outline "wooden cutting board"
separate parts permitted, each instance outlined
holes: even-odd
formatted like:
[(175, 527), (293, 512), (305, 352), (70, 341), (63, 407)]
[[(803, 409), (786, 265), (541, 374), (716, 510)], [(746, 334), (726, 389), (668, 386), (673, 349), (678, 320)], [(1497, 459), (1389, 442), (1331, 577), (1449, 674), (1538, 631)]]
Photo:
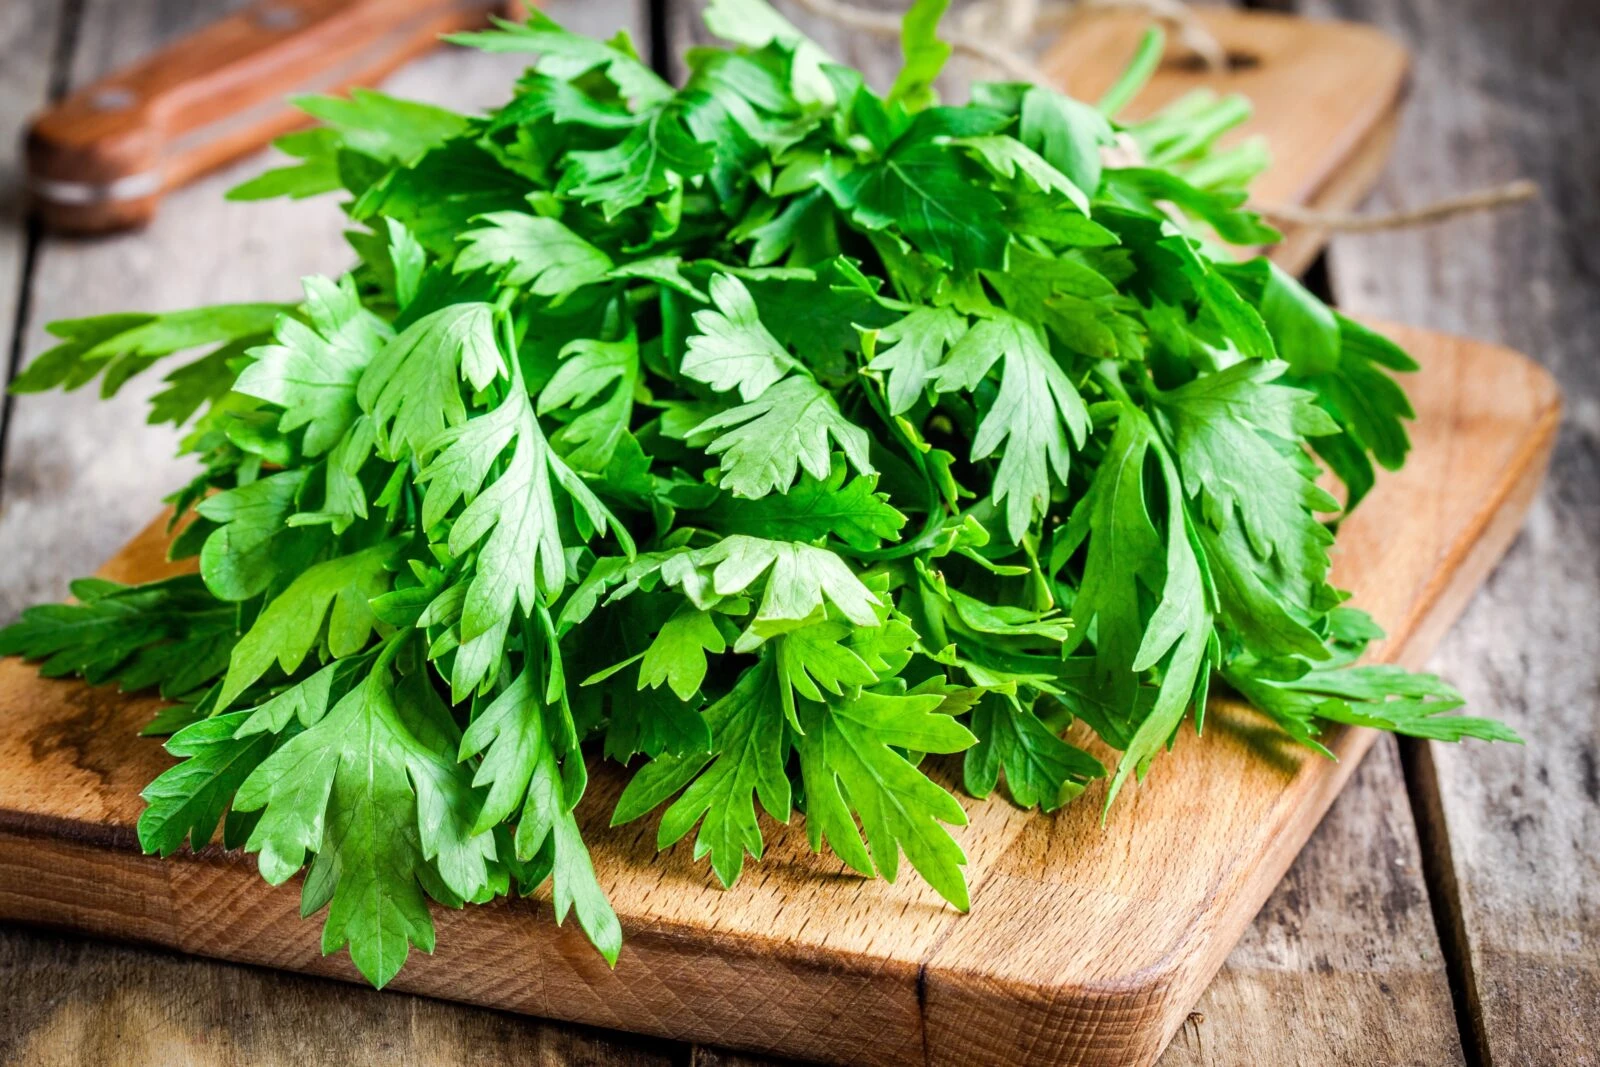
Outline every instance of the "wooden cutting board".
[[(1020, 812), (1002, 800), (964, 801), (971, 824), (957, 833), (968, 854), (973, 911), (958, 916), (909, 871), (897, 885), (859, 879), (807, 849), (802, 826), (768, 826), (770, 851), (731, 892), (719, 891), (685, 846), (657, 855), (652, 820), (613, 830), (605, 826), (623, 777), (598, 764), (579, 817), (628, 938), (618, 968), (609, 971), (574, 926), (555, 927), (545, 898), (437, 913), (439, 952), (413, 956), (393, 987), (490, 1006), (682, 1039), (822, 1060), (880, 1063), (1146, 1063), (1154, 1060), (1372, 741), (1365, 730), (1335, 733), (1336, 763), (1285, 746), (1252, 711), (1217, 701), (1202, 740), (1186, 732), (1143, 787), (1128, 790), (1104, 830), (1098, 824), (1100, 788), (1052, 818)], [(213, 848), (167, 861), (139, 855), (134, 830), (141, 788), (171, 762), (155, 742), (134, 737), (158, 703), (37, 676), (25, 663), (0, 661), (0, 916), (167, 945), (186, 952), (358, 980), (346, 956), (321, 957), (318, 921), (299, 920), (297, 887), (268, 888), (251, 859)], [(1415, 453), (1405, 472), (1388, 477), (1341, 533), (1335, 575), (1393, 634), (1374, 656), (1415, 665), (1425, 657), (1512, 538), (1537, 485), (1557, 426), (1559, 397), (1545, 372), (1505, 350), (1394, 328), (1425, 366), (1409, 385), (1419, 410)], [(1262, 105), (1253, 127), (1279, 147), (1263, 198), (1334, 205), (1366, 188), (1403, 80), (1404, 55), (1367, 30), (1254, 15), (1213, 21), (1231, 50), (1259, 60), (1221, 77)], [(1113, 65), (1086, 31), (1049, 62), (1087, 92)], [(128, 582), (165, 573), (160, 533), (152, 527), (101, 572)], [(1169, 95), (1208, 80), (1177, 58), (1162, 69), (1151, 92)], [(1316, 86), (1320, 105), (1303, 113), (1289, 106), (1290, 93)]]
[[(718, 890), (686, 845), (657, 854), (653, 819), (611, 830), (606, 821), (624, 779), (614, 766), (597, 764), (579, 818), (628, 939), (616, 970), (609, 970), (574, 925), (555, 927), (545, 898), (438, 912), (438, 953), (414, 954), (393, 987), (532, 1014), (814, 1059), (892, 1064), (1145, 1063), (1153, 1060), (1290, 863), (1375, 735), (1346, 729), (1329, 738), (1338, 763), (1290, 747), (1249, 709), (1214, 700), (1203, 739), (1186, 730), (1143, 785), (1124, 793), (1104, 830), (1098, 824), (1103, 784), (1052, 818), (964, 798), (971, 825), (955, 832), (970, 858), (971, 914), (957, 915), (909, 870), (897, 885), (857, 878), (807, 849), (802, 825), (768, 826), (770, 851), (731, 891)], [(169, 860), (140, 856), (134, 832), (141, 788), (171, 763), (155, 741), (134, 738), (159, 703), (38, 676), (26, 663), (0, 660), (0, 916), (167, 945), (187, 952), (359, 980), (346, 957), (319, 954), (320, 922), (298, 918), (298, 887), (267, 887), (250, 858), (213, 848)], [(1414, 454), (1404, 471), (1386, 478), (1340, 532), (1334, 577), (1390, 630), (1374, 659), (1420, 665), (1512, 539), (1539, 483), (1558, 422), (1559, 396), (1545, 371), (1508, 350), (1408, 329), (1388, 329), (1424, 363), (1409, 385), (1418, 410)], [(166, 573), (160, 526), (152, 526), (101, 571), (124, 582)]]

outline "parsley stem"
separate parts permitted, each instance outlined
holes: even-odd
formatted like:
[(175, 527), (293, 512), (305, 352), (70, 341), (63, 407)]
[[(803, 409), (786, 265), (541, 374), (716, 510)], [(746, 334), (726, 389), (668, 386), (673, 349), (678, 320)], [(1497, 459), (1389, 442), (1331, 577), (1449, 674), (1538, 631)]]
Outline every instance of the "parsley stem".
[(1132, 58), (1120, 77), (1105, 93), (1097, 104), (1098, 110), (1108, 117), (1114, 117), (1139, 92), (1154, 73), (1160, 61), (1165, 46), (1165, 35), (1159, 27), (1151, 27), (1144, 34)]
[(900, 440), (917, 471), (923, 478), (927, 492), (926, 501), (927, 511), (923, 526), (918, 535), (900, 544), (886, 549), (853, 551), (851, 554), (862, 560), (885, 561), (914, 555), (932, 548), (938, 539), (946, 518), (942, 498), (936, 480), (928, 470), (922, 449), (906, 435), (898, 420), (890, 415), (870, 380), (866, 380), (862, 392), (879, 418)]
[(1096, 366), (1095, 370), (1101, 381), (1102, 386), (1117, 400), (1129, 407), (1134, 406), (1134, 402), (1120, 378), (1120, 372), (1116, 363), (1108, 360), (1103, 360)]

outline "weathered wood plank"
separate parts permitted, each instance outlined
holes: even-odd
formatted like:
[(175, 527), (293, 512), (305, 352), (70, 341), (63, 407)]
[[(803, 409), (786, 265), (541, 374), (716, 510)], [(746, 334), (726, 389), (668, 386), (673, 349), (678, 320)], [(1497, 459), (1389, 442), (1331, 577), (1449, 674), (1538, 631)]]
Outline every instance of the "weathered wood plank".
[(1412, 45), (1418, 66), (1396, 157), (1375, 206), (1402, 206), (1477, 185), (1528, 175), (1543, 186), (1542, 202), (1428, 228), (1337, 240), (1330, 253), (1330, 277), (1337, 296), (1350, 308), (1515, 345), (1545, 363), (1565, 388), (1568, 408), (1548, 481), (1523, 535), (1434, 660), (1434, 667), (1459, 685), (1479, 712), (1506, 718), (1528, 739), (1526, 748), (1420, 746), (1414, 765), (1430, 804), (1422, 814), (1441, 878), (1434, 888), (1451, 891), (1449, 918), (1464, 943), (1460, 967), (1484, 1063), (1565, 1064), (1600, 1062), (1600, 716), (1600, 364), (1600, 305), (1595, 296), (1595, 236), (1600, 233), (1600, 202), (1594, 194), (1600, 155), (1591, 131), (1600, 87), (1600, 25), (1588, 0), (1538, 0), (1512, 9), (1493, 1), (1316, 0), (1305, 5), (1316, 12), (1372, 20)]
[[(56, 319), (123, 310), (168, 309), (229, 300), (293, 299), (299, 275), (337, 269), (349, 258), (341, 240), (338, 210), (332, 203), (245, 205), (224, 203), (222, 191), (262, 164), (254, 162), (212, 176), (171, 196), (151, 227), (94, 241), (47, 236), (39, 246), (32, 282), (34, 297), (23, 329), (23, 366), (51, 344), (43, 324)], [(8, 621), (28, 603), (60, 597), (70, 576), (88, 569), (149, 520), (151, 502), (192, 477), (192, 460), (174, 460), (176, 434), (144, 426), (146, 399), (159, 388), (159, 374), (134, 379), (114, 401), (101, 402), (93, 387), (73, 394), (52, 393), (14, 398), (0, 485), (0, 541), (7, 547), (0, 590), (0, 621)], [(215, 16), (224, 6), (152, 1), (120, 3), (97, 0), (86, 5), (69, 71), (73, 86), (94, 79)]]
[[(28, 115), (47, 101), (58, 44), (65, 29), (65, 6), (41, 3), (11, 3), (0, 8), (0, 381), (6, 377), (19, 317), (23, 275), (30, 238), (24, 215), (25, 203), (21, 157), (22, 132)], [(9, 406), (0, 400), (0, 436), (3, 432)]]
[(32, 930), (0, 930), (0, 989), (5, 989), (5, 1009), (0, 1027), (0, 1061), (18, 1067), (56, 1067), (67, 1064), (115, 1064), (119, 1067), (252, 1067), (268, 1065), (322, 1064), (427, 1067), (446, 1064), (480, 1067), (520, 1063), (545, 1065), (605, 1064), (620, 1067), (666, 1067), (687, 1057), (686, 1048), (422, 998), (384, 993), (257, 968), (225, 964), (164, 952)]
[(1463, 1062), (1450, 995), (1422, 877), (1421, 859), (1394, 741), (1384, 737), (1373, 749), (1165, 1052), (1161, 1067), (1248, 1064), (1276, 1067), (1297, 1065), (1454, 1064)]

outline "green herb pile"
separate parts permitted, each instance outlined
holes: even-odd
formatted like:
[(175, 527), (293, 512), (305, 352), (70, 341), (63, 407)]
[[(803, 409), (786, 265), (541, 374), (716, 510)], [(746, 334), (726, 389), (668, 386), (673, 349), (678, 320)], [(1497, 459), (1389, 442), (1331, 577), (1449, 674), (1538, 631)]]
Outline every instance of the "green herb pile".
[[(345, 192), (356, 264), (344, 277), (306, 279), (303, 301), (64, 321), (15, 388), (118, 386), (175, 351), (210, 349), (169, 374), (150, 420), (190, 426), (182, 446), (203, 469), (176, 497), (175, 558), (198, 557), (198, 573), (134, 587), (84, 579), (68, 604), (33, 608), (0, 635), (0, 652), (43, 659), (44, 672), (159, 691), (173, 703), (151, 728), (182, 761), (149, 785), (138, 834), (149, 852), (242, 844), (274, 885), (304, 870), (303, 913), (326, 909), (324, 951), (343, 948), (376, 986), (434, 941), (429, 900), (454, 908), (551, 883), (554, 903), (614, 963), (622, 937), (573, 812), (586, 786), (585, 752), (634, 767), (611, 821), (658, 816), (662, 848), (689, 836), (724, 885), (764, 848), (758, 805), (860, 874), (895, 878), (905, 861), (957, 909), (968, 907), (958, 801), (928, 771), (960, 752), (963, 789), (1051, 811), (1109, 772), (1108, 806), (1225, 684), (1309, 747), (1331, 722), (1441, 739), (1512, 737), (1501, 725), (1450, 714), (1462, 701), (1435, 677), (1351, 663), (1379, 630), (1327, 582), (1335, 520), (1406, 456), (1409, 406), (1391, 374), (1415, 365), (1389, 341), (1333, 312), (1263, 258), (1240, 263), (1220, 245), (1262, 246), (1278, 235), (1242, 205), (1260, 146), (1218, 150), (1215, 139), (1245, 116), (1239, 101), (1197, 94), (1136, 125), (1109, 122), (1161, 51), (1154, 38), (1098, 108), (1031, 84), (980, 83), (966, 106), (939, 106), (931, 86), (949, 52), (934, 31), (945, 0), (919, 0), (903, 24), (904, 71), (882, 97), (757, 0), (715, 0), (707, 22), (736, 48), (690, 51), (687, 84), (676, 90), (641, 61), (624, 35), (604, 43), (568, 33), (540, 14), (457, 42), (536, 57), (504, 108), (478, 119), (369, 92), (302, 102), (325, 125), (281, 140), (295, 162), (236, 189), (236, 198)], [(1077, 720), (1115, 752), (1110, 767), (1061, 736)], [(1344, 484), (1344, 507), (1318, 485), (1324, 466)]]

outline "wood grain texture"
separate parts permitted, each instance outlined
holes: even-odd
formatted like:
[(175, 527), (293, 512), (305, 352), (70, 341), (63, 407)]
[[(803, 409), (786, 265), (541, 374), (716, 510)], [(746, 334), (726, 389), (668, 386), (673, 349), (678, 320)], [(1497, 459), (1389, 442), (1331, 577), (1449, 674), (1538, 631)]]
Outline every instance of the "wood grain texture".
[[(24, 175), (20, 153), (21, 141), (27, 116), (47, 103), (58, 42), (63, 31), (62, 14), (57, 4), (11, 3), (0, 7), (0, 368), (0, 378), (4, 378), (9, 369), (31, 237), (25, 221)], [(4, 433), (8, 404), (0, 397), (0, 436)]]
[[(1453, 1065), (1464, 1062), (1448, 986), (1430, 916), (1416, 839), (1393, 739), (1380, 738), (1198, 1002), (1191, 1009), (1160, 1060), (1161, 1067), (1230, 1067), (1239, 1063), (1275, 1067), (1393, 1064)], [(777, 1061), (700, 1047), (695, 1049), (694, 1067), (764, 1067)]]
[(1600, 305), (1595, 241), (1600, 225), (1594, 116), (1600, 93), (1600, 21), (1591, 2), (1538, 0), (1511, 7), (1488, 0), (1409, 2), (1397, 0), (1317, 0), (1304, 6), (1318, 13), (1371, 20), (1417, 50), (1417, 78), (1400, 136), (1404, 146), (1380, 187), (1374, 206), (1395, 207), (1523, 175), (1542, 185), (1541, 202), (1419, 230), (1338, 239), (1329, 255), (1335, 295), (1350, 308), (1514, 344), (1542, 362), (1562, 384), (1569, 401), (1546, 489), (1535, 502), (1527, 528), (1432, 664), (1454, 680), (1480, 712), (1505, 718), (1528, 739), (1527, 747), (1456, 753), (1445, 746), (1418, 746), (1414, 764), (1425, 798), (1425, 832), (1447, 904), (1480, 1061), (1494, 1065), (1600, 1063), (1600, 632)]
[(1446, 1067), (1464, 1059), (1423, 881), (1420, 856), (1394, 740), (1381, 736), (1218, 974), (1186, 1018), (1160, 1061), (1163, 1067), (1229, 1067), (1233, 1065), (1355, 1067), (1410, 1064)]
[(102, 1064), (124, 1067), (281, 1067), (324, 1063), (355, 1067), (501, 1067), (508, 1064), (536, 1064), (542, 1067), (669, 1067), (688, 1058), (685, 1048), (416, 997), (396, 996), (266, 969), (227, 964), (134, 946), (105, 944), (42, 930), (12, 930), (0, 935), (0, 987), (6, 994), (4, 1026), (0, 1026), (0, 1061), (12, 1067), (61, 1067)]
[[(1329, 736), (1337, 764), (1275, 742), (1253, 711), (1218, 700), (1203, 739), (1183, 738), (1100, 829), (1097, 791), (1054, 817), (1031, 816), (1005, 804), (964, 800), (971, 823), (958, 835), (968, 855), (974, 910), (960, 918), (915, 878), (893, 885), (846, 876), (837, 860), (811, 854), (798, 824), (772, 830), (768, 854), (733, 895), (716, 890), (685, 847), (654, 853), (654, 826), (606, 827), (622, 777), (612, 766), (596, 767), (578, 819), (628, 937), (618, 969), (608, 970), (575, 929), (550, 925), (543, 896), (439, 915), (439, 952), (411, 961), (394, 986), (529, 1013), (823, 1060), (880, 1063), (1152, 1063), (1290, 863), (1375, 735), (1354, 729)], [(125, 740), (156, 703), (39, 677), (14, 659), (0, 665), (0, 914), (105, 935), (151, 940), (193, 953), (353, 978), (347, 958), (320, 956), (316, 925), (298, 920), (296, 893), (272, 890), (255, 878), (252, 860), (209, 848), (187, 862), (138, 856), (132, 832), (138, 789), (168, 762), (153, 743), (131, 746)], [(1345, 525), (1334, 574), (1391, 632), (1380, 658), (1416, 663), (1511, 539), (1540, 473), (1558, 413), (1548, 376), (1507, 350), (1400, 330), (1399, 340), (1422, 358), (1415, 456)], [(139, 551), (148, 553), (161, 535), (152, 529)]]

